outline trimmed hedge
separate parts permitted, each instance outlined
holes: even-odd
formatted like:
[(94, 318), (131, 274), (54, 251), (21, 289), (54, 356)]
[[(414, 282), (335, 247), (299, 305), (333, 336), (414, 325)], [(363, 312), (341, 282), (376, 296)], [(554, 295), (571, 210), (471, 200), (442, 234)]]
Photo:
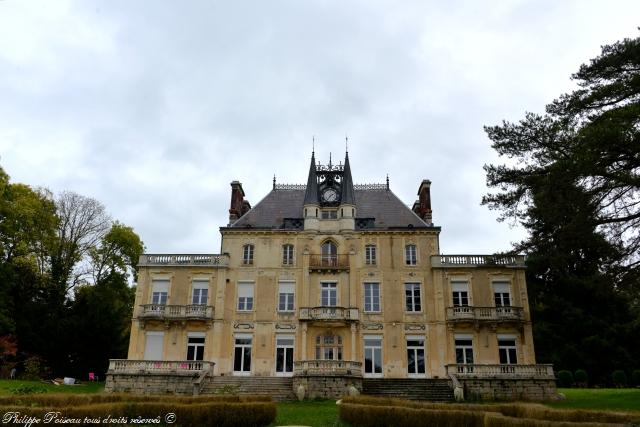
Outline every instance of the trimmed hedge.
[(157, 402), (180, 403), (189, 404), (193, 403), (216, 402), (241, 403), (244, 402), (272, 402), (271, 396), (248, 396), (226, 395), (181, 396), (169, 395), (145, 395), (123, 394), (39, 394), (37, 395), (20, 395), (0, 396), (0, 406), (8, 405), (45, 406), (72, 406), (105, 403), (130, 402)]
[(565, 370), (560, 370), (557, 374), (557, 386), (561, 388), (565, 388), (572, 387), (574, 382), (573, 373), (572, 375), (571, 371)]
[(445, 427), (484, 426), (484, 413), (471, 411), (453, 410), (420, 409), (398, 406), (381, 406), (347, 403), (343, 402), (339, 407), (339, 415), (341, 419), (357, 427), (415, 426), (420, 425), (426, 425), (434, 427)]
[[(517, 424), (524, 426), (564, 425), (559, 423), (582, 423), (578, 425), (607, 425), (611, 424), (640, 423), (640, 415), (628, 413), (584, 410), (574, 409), (553, 409), (540, 404), (522, 403), (487, 404), (464, 404), (419, 402), (388, 398), (378, 398), (366, 396), (348, 397), (342, 399), (343, 404), (351, 405), (353, 404), (372, 407), (398, 407), (429, 411), (453, 411), (466, 412), (470, 411), (485, 415), (492, 414), (504, 417), (510, 420), (516, 419), (527, 420), (528, 424)], [(508, 421), (491, 419), (492, 425), (508, 425)], [(364, 426), (375, 425), (377, 424), (358, 424), (353, 425)], [(557, 424), (544, 424), (548, 422)]]
[(627, 383), (627, 378), (626, 373), (622, 370), (614, 370), (612, 374), (612, 378), (613, 382), (616, 387), (626, 387)]
[[(276, 414), (276, 407), (274, 402), (227, 402), (214, 399), (210, 402), (206, 402), (207, 397), (191, 399), (201, 400), (197, 402), (184, 403), (189, 398), (177, 399), (173, 397), (163, 397), (157, 401), (126, 401), (122, 399), (117, 402), (62, 406), (58, 405), (33, 407), (12, 405), (0, 406), (0, 411), (6, 415), (9, 412), (17, 412), (22, 416), (26, 415), (43, 419), (47, 412), (60, 412), (59, 418), (83, 420), (78, 424), (72, 425), (95, 425), (95, 423), (84, 423), (85, 418), (104, 420), (108, 417), (115, 419), (124, 417), (130, 420), (152, 420), (142, 424), (155, 425), (157, 421), (161, 425), (167, 425), (165, 417), (169, 414), (175, 414), (174, 423), (182, 427), (193, 427), (207, 425), (213, 425), (225, 427), (254, 426), (266, 426), (275, 420)], [(126, 396), (130, 398), (139, 396)]]

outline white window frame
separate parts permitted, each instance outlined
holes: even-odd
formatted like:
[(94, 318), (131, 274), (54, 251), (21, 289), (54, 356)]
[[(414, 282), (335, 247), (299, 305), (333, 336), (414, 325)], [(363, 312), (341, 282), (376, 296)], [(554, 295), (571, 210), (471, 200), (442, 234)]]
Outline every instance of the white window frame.
[[(516, 335), (499, 334), (497, 335), (498, 353), (498, 362), (502, 365), (517, 365), (519, 357), (518, 352), (518, 341)], [(501, 353), (504, 349), (505, 355), (506, 363), (503, 363), (501, 359)], [(504, 344), (507, 342), (511, 342), (512, 340), (513, 344)], [(513, 357), (515, 360), (511, 361)]]
[[(468, 307), (472, 306), (472, 302), (470, 288), (470, 284), (468, 280), (460, 279), (456, 280), (452, 280), (451, 285), (452, 307)], [(466, 304), (463, 303), (466, 298)]]
[[(165, 333), (162, 331), (145, 331), (145, 341), (144, 360), (164, 360), (164, 339)], [(154, 337), (160, 337), (159, 341), (160, 345), (160, 358), (149, 358), (149, 350), (148, 346), (149, 338), (153, 336)]]
[(365, 265), (377, 265), (377, 246), (374, 244), (369, 244), (365, 245)]
[[(315, 356), (317, 360), (344, 360), (344, 341), (341, 335), (337, 334), (333, 335), (326, 334), (328, 335), (319, 334), (316, 338)], [(324, 357), (331, 354), (331, 358)], [(327, 342), (331, 338), (333, 342)]]
[[(421, 291), (422, 285), (420, 282), (404, 282), (405, 294), (405, 312), (410, 313), (421, 313), (422, 311), (423, 300)], [(411, 285), (411, 292), (410, 296), (408, 294), (409, 288)], [(417, 291), (417, 299), (416, 296), (416, 289)], [(419, 301), (416, 304), (416, 299)], [(409, 296), (411, 301), (409, 303)]]
[(152, 291), (150, 297), (150, 303), (153, 305), (162, 306), (167, 305), (170, 285), (170, 280), (166, 279), (152, 279)]
[(293, 244), (284, 244), (282, 247), (282, 263), (283, 265), (292, 266), (294, 265), (294, 259), (295, 249)]
[(243, 244), (243, 249), (242, 264), (245, 265), (253, 265), (254, 263), (254, 258), (255, 246), (252, 244), (245, 244), (244, 246)]
[[(321, 290), (320, 295), (320, 307), (338, 307), (338, 295), (337, 282), (333, 281), (324, 281), (320, 283)], [(332, 297), (333, 295), (334, 304), (331, 304)], [(325, 299), (325, 290), (328, 296)], [(324, 303), (326, 299), (327, 304)]]
[(408, 266), (416, 266), (418, 261), (417, 246), (416, 244), (410, 243), (406, 244), (404, 249), (405, 251), (405, 265)]
[[(381, 312), (381, 299), (380, 282), (364, 282), (363, 286), (364, 306), (364, 312), (377, 313)], [(371, 290), (368, 292), (368, 288)]]
[[(383, 335), (363, 335), (363, 371), (364, 377), (371, 378), (382, 378), (384, 374), (383, 353)], [(369, 355), (372, 361), (371, 364), (372, 372), (367, 372), (367, 364), (366, 360)], [(381, 359), (379, 361), (380, 365), (380, 372), (376, 372), (376, 362), (378, 357)], [(375, 350), (379, 350), (377, 355)], [(373, 342), (378, 341), (378, 344)]]
[(207, 305), (209, 301), (209, 279), (192, 279), (192, 288), (191, 305)]
[[(473, 335), (469, 334), (454, 334), (454, 347), (456, 360), (456, 364), (475, 364), (475, 340)], [(458, 362), (458, 349), (462, 350), (463, 362), (461, 363)], [(471, 344), (458, 344), (458, 341), (471, 341)], [(468, 351), (472, 352), (471, 353), (471, 362), (469, 363), (467, 362), (468, 358)]]
[(494, 294), (494, 303), (496, 307), (509, 307), (513, 306), (513, 303), (511, 289), (511, 285), (509, 281), (503, 280), (495, 280), (492, 282), (492, 286)]
[[(417, 335), (409, 335), (405, 337), (405, 342), (407, 353), (407, 376), (410, 378), (422, 378), (426, 377), (427, 365), (426, 338), (425, 336)], [(418, 370), (418, 356), (421, 350), (423, 361), (423, 366), (424, 372), (410, 372), (409, 359), (408, 359), (410, 351), (413, 351), (415, 363), (416, 371)], [(409, 342), (412, 341), (421, 341), (423, 345), (410, 345)]]
[[(234, 334), (234, 351), (232, 359), (233, 369), (233, 375), (238, 376), (250, 376), (252, 371), (253, 345), (253, 334)], [(241, 362), (240, 370), (236, 370), (235, 361), (236, 352), (239, 348), (241, 352)], [(249, 369), (245, 369), (245, 352), (248, 347), (249, 351)], [(238, 340), (247, 340), (247, 339), (251, 341), (248, 344), (244, 343), (238, 344)]]
[[(278, 288), (278, 312), (295, 312), (295, 282), (291, 281), (279, 281)], [(284, 297), (284, 307), (283, 304), (283, 295)]]
[(237, 285), (237, 304), (236, 309), (240, 312), (249, 312), (253, 311), (254, 303), (254, 282), (250, 281), (239, 281)]
[[(185, 360), (190, 360), (199, 361), (204, 360), (204, 354), (206, 346), (206, 333), (202, 332), (189, 332), (187, 335), (187, 354)], [(193, 359), (189, 359), (188, 354), (189, 356), (189, 347), (193, 347), (195, 349), (193, 350), (194, 358)], [(192, 338), (197, 339), (201, 339), (204, 341), (201, 343), (191, 343), (190, 340)], [(197, 360), (198, 349), (202, 348), (202, 358)]]
[[(278, 376), (288, 377), (293, 376), (293, 372), (294, 366), (293, 360), (295, 360), (295, 334), (276, 334), (276, 348), (274, 369), (275, 371), (275, 375)], [(284, 370), (278, 372), (278, 349), (283, 349), (283, 358), (284, 356), (283, 364)], [(292, 360), (291, 366), (291, 370), (287, 370), (287, 355), (290, 351)], [(290, 340), (290, 343), (287, 342)]]

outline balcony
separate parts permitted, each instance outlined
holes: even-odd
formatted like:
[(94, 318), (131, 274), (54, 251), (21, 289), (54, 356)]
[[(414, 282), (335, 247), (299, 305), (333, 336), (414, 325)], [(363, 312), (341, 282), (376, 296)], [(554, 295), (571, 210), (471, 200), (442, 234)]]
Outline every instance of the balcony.
[(150, 304), (140, 305), (141, 309), (138, 315), (138, 319), (143, 321), (156, 320), (167, 322), (178, 321), (186, 321), (190, 320), (197, 321), (213, 321), (213, 307), (205, 305), (172, 305)]
[(362, 363), (353, 361), (331, 360), (307, 360), (303, 361), (294, 361), (294, 376), (343, 376), (362, 377)]
[(331, 271), (349, 271), (349, 255), (325, 255), (311, 254), (309, 260), (309, 267), (310, 271), (326, 272)]
[(311, 308), (305, 307), (300, 308), (299, 320), (304, 321), (336, 322), (342, 323), (352, 321), (359, 321), (359, 308), (331, 307), (315, 307)]
[(523, 378), (530, 379), (555, 379), (553, 369), (553, 365), (549, 364), (524, 365), (514, 364), (450, 364), (446, 366), (448, 376), (452, 374), (461, 379), (475, 378), (484, 379), (500, 378), (505, 379), (519, 379)]
[(524, 310), (522, 307), (513, 307), (509, 306), (499, 307), (485, 307), (463, 306), (447, 307), (446, 318), (447, 322), (457, 323), (472, 322), (470, 323), (483, 322), (513, 322), (520, 323), (525, 321)]
[(214, 363), (207, 361), (193, 361), (189, 360), (181, 361), (141, 360), (112, 359), (109, 362), (108, 374), (133, 374), (152, 373), (165, 374), (188, 375), (194, 375), (204, 371), (213, 372)]
[(494, 267), (517, 268), (525, 268), (525, 257), (522, 255), (435, 255), (431, 257), (431, 263), (434, 268), (455, 268), (478, 267)]
[(144, 254), (140, 256), (138, 266), (185, 266), (212, 267), (219, 268), (228, 267), (229, 261), (229, 255), (225, 254)]

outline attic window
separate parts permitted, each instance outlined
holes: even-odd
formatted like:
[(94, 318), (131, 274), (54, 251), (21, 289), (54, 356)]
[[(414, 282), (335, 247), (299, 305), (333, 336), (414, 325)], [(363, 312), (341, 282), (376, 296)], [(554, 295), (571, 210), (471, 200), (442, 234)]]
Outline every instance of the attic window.
[(322, 214), (321, 218), (324, 219), (337, 219), (337, 210), (322, 210)]

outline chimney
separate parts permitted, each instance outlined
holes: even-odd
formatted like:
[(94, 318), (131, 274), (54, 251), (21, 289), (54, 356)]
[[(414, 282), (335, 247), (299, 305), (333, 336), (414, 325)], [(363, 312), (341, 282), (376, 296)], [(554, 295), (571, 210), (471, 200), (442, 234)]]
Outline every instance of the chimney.
[(234, 181), (230, 183), (231, 187), (231, 200), (229, 212), (229, 225), (231, 224), (241, 217), (247, 210), (246, 205), (250, 206), (248, 202), (244, 200), (245, 194), (243, 190), (242, 185), (239, 181)]
[(414, 203), (412, 210), (424, 221), (428, 224), (432, 225), (432, 213), (431, 204), (430, 189), (431, 181), (427, 180), (423, 180), (420, 185), (418, 192), (419, 199)]

